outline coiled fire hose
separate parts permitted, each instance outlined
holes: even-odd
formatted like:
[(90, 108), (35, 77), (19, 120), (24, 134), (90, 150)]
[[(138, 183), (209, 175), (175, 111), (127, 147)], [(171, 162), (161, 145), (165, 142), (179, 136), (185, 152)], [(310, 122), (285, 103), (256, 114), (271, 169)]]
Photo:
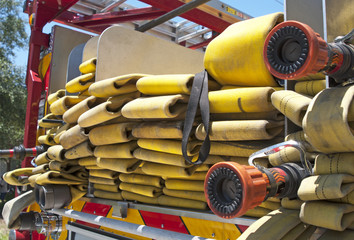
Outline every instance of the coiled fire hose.
[[(266, 148), (252, 154), (249, 158), (249, 162), (250, 166), (241, 165), (234, 162), (221, 162), (216, 164), (211, 167), (206, 176), (204, 186), (205, 195), (210, 209), (217, 215), (223, 218), (234, 218), (243, 215), (246, 211), (259, 205), (270, 197), (275, 197), (282, 198), (286, 197), (293, 199), (297, 197), (297, 191), (302, 180), (312, 174), (312, 166), (306, 159), (305, 153), (301, 144), (295, 141), (287, 141), (282, 143)], [(264, 157), (277, 152), (287, 147), (294, 147), (300, 151), (300, 155), (302, 166), (294, 163), (288, 163), (272, 168), (266, 168), (254, 165), (253, 160), (257, 158)]]

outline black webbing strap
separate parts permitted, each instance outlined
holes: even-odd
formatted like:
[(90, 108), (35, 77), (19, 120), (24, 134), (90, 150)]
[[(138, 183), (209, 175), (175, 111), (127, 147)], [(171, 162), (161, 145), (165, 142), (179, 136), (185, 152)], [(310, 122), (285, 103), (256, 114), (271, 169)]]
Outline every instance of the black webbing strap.
[[(206, 70), (195, 75), (188, 104), (183, 130), (182, 145), (182, 151), (184, 158), (188, 163), (195, 164), (201, 164), (205, 161), (209, 154), (210, 149), (209, 128), (209, 120), (210, 116), (209, 111), (208, 86), (208, 74)], [(193, 125), (198, 108), (199, 105), (203, 124), (204, 126), (206, 136), (199, 151), (199, 155), (197, 161), (193, 162), (187, 153), (187, 147), (189, 139), (193, 126)]]

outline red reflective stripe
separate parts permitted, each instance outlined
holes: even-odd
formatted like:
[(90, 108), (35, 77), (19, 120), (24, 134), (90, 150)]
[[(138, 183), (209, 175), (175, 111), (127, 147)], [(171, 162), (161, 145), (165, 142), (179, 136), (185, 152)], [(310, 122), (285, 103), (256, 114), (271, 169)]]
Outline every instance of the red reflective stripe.
[(37, 155), (37, 149), (35, 148), (31, 148), (32, 150), (32, 155), (35, 156)]
[(9, 150), (10, 153), (9, 158), (12, 158), (14, 154), (14, 150), (12, 149)]
[[(84, 206), (81, 211), (82, 212), (92, 214), (97, 216), (101, 216), (106, 217), (111, 207), (110, 205), (100, 204), (96, 203), (86, 202)], [(101, 226), (93, 224), (84, 222), (79, 220), (76, 221), (76, 222), (87, 226), (95, 228), (99, 228)]]

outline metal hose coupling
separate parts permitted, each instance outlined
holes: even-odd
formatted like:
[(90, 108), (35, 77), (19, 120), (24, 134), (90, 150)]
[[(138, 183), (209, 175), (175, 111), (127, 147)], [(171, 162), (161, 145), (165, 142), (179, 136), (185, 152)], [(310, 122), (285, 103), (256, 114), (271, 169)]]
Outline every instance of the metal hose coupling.
[[(211, 167), (206, 176), (204, 186), (204, 190), (208, 205), (213, 212), (218, 216), (224, 218), (233, 218), (241, 216), (251, 209), (259, 205), (269, 197), (276, 197), (281, 198), (288, 197), (292, 199), (297, 197), (297, 191), (302, 180), (311, 174), (312, 165), (305, 158), (304, 151), (300, 143), (293, 141), (289, 141), (260, 150), (249, 157), (250, 166), (241, 165), (234, 162), (221, 162), (216, 164)], [(292, 146), (300, 150), (300, 155), (302, 159), (302, 166), (294, 163), (288, 163), (272, 168), (266, 168), (259, 166), (253, 164), (253, 160), (260, 157), (264, 157), (279, 151), (284, 148)]]
[(18, 146), (17, 146), (12, 149), (10, 149), (0, 150), (0, 157), (3, 158), (9, 158), (22, 159), (26, 157), (30, 157), (33, 156), (33, 157), (37, 156), (42, 153), (46, 151), (47, 149), (48, 148), (43, 145), (38, 146), (31, 148), (25, 148), (22, 144)]
[(287, 21), (277, 25), (271, 30), (266, 39), (264, 44), (263, 53), (264, 61), (271, 74), (277, 78), (289, 80), (298, 79), (314, 73), (321, 72), (333, 78), (338, 83), (343, 82), (354, 76), (354, 48), (353, 41), (354, 31), (352, 31), (344, 37), (337, 38), (334, 43), (327, 43), (309, 26), (303, 23), (295, 21)]
[(69, 186), (65, 185), (56, 185), (52, 184), (54, 185), (47, 185), (43, 186), (39, 185), (36, 185), (34, 189), (36, 201), (43, 210), (49, 210), (55, 208), (61, 208), (67, 206), (71, 203), (72, 199), (72, 198)]

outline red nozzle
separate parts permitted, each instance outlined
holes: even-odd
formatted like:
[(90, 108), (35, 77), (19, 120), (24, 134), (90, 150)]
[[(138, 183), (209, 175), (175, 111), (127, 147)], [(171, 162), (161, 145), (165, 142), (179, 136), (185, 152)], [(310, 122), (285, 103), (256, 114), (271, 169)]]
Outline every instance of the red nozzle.
[(313, 73), (316, 73), (325, 68), (329, 59), (328, 54), (328, 45), (312, 28), (305, 24), (295, 21), (286, 21), (275, 26), (268, 35), (265, 41), (263, 52), (264, 61), (271, 74), (277, 78), (291, 80), (300, 78)]
[(210, 168), (205, 178), (204, 189), (207, 202), (211, 210), (218, 216), (225, 218), (234, 218), (243, 215), (248, 210), (262, 203), (266, 197), (267, 193), (267, 187), (266, 176), (256, 168), (252, 166), (248, 166), (240, 165), (234, 162), (222, 162), (214, 165)]

